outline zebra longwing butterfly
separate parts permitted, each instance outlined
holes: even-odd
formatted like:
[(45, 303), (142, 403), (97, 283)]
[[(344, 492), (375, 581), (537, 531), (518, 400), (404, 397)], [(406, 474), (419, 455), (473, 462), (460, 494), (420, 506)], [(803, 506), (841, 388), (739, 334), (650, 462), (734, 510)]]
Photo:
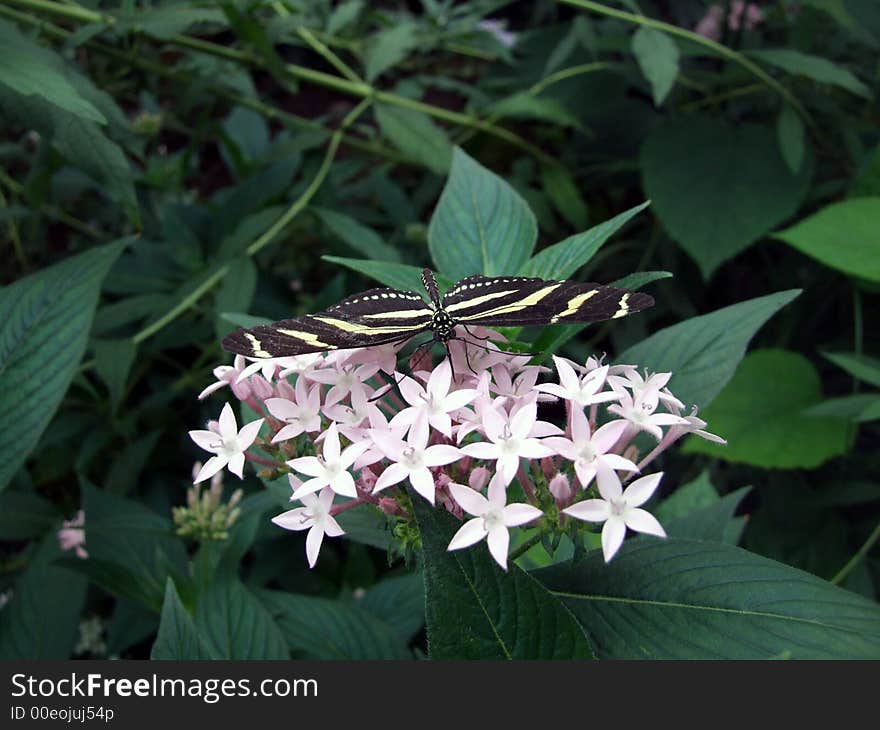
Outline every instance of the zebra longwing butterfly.
[(390, 343), (401, 343), (420, 333), (433, 332), (433, 341), (445, 345), (455, 337), (455, 326), (540, 326), (609, 320), (646, 309), (655, 303), (651, 296), (605, 285), (520, 277), (489, 277), (478, 275), (462, 279), (441, 297), (433, 271), (424, 268), (422, 278), (429, 302), (416, 292), (382, 288), (372, 289), (353, 296), (321, 312), (247, 329), (240, 329), (226, 337), (222, 344), (227, 351), (255, 358), (276, 358), (339, 349), (358, 348)]

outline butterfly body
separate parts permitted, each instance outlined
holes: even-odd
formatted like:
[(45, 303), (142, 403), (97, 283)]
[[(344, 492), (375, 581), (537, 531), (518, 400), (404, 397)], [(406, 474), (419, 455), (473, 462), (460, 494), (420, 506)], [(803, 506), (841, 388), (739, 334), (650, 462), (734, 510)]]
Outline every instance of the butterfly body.
[(379, 288), (357, 294), (324, 311), (249, 329), (238, 329), (223, 340), (224, 349), (242, 355), (258, 358), (284, 357), (317, 352), (403, 342), (420, 333), (432, 332), (434, 341), (445, 345), (454, 338), (457, 326), (539, 326), (615, 319), (654, 305), (650, 295), (598, 284), (520, 277), (496, 277), (472, 276), (461, 280), (441, 297), (433, 272), (424, 268), (422, 278), (429, 302), (416, 292)]

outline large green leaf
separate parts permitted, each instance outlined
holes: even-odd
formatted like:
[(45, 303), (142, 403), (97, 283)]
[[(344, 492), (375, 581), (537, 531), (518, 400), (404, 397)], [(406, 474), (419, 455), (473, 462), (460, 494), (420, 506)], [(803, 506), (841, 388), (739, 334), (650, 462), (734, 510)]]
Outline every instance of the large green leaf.
[(412, 655), (401, 638), (397, 636), (388, 624), (356, 606), (349, 605), (341, 601), (274, 591), (262, 591), (258, 595), (279, 626), (290, 649), (298, 657), (312, 659), (411, 659)]
[(519, 271), (532, 253), (537, 236), (537, 224), (534, 215), (525, 202), (508, 183), (479, 164), (459, 148), (455, 148), (449, 177), (429, 225), (428, 244), (435, 265), (441, 273), (455, 280), (474, 274), (480, 273), (490, 276), (509, 275)]
[(0, 427), (0, 491), (28, 456), (51, 419), (71, 381), (85, 349), (102, 281), (125, 244), (117, 242), (85, 252), (0, 289)]
[(822, 401), (821, 383), (818, 374), (810, 361), (798, 353), (781, 350), (760, 350), (751, 353), (741, 362), (735, 374), (711, 405), (700, 414), (714, 431), (729, 441), (725, 447), (693, 436), (688, 440), (683, 450), (690, 453), (705, 453), (728, 461), (769, 468), (813, 468), (846, 451), (850, 442), (848, 421), (841, 419), (811, 417), (803, 412)]
[(522, 275), (550, 279), (568, 279), (581, 267), (586, 264), (607, 240), (631, 219), (649, 205), (649, 200), (581, 233), (572, 236), (541, 250), (525, 263), (517, 272)]
[(0, 84), (4, 84), (23, 96), (39, 95), (52, 104), (81, 118), (104, 125), (108, 121), (95, 106), (82, 96), (67, 77), (66, 65), (62, 59), (49, 50), (31, 42), (19, 33), (16, 27), (0, 19), (0, 44), (3, 48), (0, 58)]
[(785, 230), (773, 234), (775, 238), (780, 239), (809, 256), (834, 269), (873, 281), (880, 281), (880, 197), (865, 197), (851, 199), (829, 205)]
[(380, 31), (367, 40), (364, 55), (365, 76), (367, 81), (371, 82), (383, 73), (404, 59), (419, 44), (418, 27), (414, 22), (400, 22)]
[(173, 581), (169, 577), (167, 581), (158, 632), (152, 647), (150, 658), (154, 660), (187, 660), (218, 659), (219, 657), (199, 632), (192, 618), (182, 604)]
[(397, 249), (384, 241), (377, 233), (346, 214), (334, 210), (316, 207), (310, 209), (316, 213), (321, 220), (333, 234), (345, 242), (351, 249), (373, 260), (399, 262), (400, 255)]
[(506, 573), (491, 558), (484, 543), (464, 550), (448, 552), (447, 546), (459, 523), (447, 513), (428, 505), (419, 496), (413, 496), (414, 510), (420, 529), (423, 549), (426, 598), (428, 649), (432, 659), (563, 659), (592, 658), (592, 650), (584, 632), (566, 608), (527, 573), (512, 564)]
[(600, 658), (699, 659), (762, 659), (880, 658), (880, 606), (799, 570), (723, 543), (671, 539), (630, 540), (608, 565), (599, 551), (590, 552), (582, 561), (545, 568), (534, 576), (562, 599), (593, 638)]
[(733, 375), (753, 335), (769, 318), (798, 295), (800, 290), (788, 290), (739, 303), (708, 314), (696, 317), (666, 328), (621, 353), (617, 360), (660, 372), (673, 372), (670, 388), (685, 404), (695, 404), (703, 408), (711, 402)]
[(195, 624), (201, 635), (203, 635), (215, 654), (224, 659), (289, 659), (289, 653), (284, 635), (263, 604), (237, 579), (227, 578), (215, 581), (199, 599), (196, 612)]
[(83, 489), (86, 518), (86, 546), (89, 553), (89, 560), (76, 563), (95, 580), (112, 592), (156, 610), (160, 608), (164, 599), (166, 582), (169, 576), (186, 574), (187, 560), (183, 545), (174, 535), (170, 520), (152, 511), (140, 503), (85, 485)]
[(778, 49), (760, 49), (749, 51), (749, 55), (767, 64), (775, 66), (793, 74), (800, 75), (821, 83), (825, 83), (837, 86), (867, 99), (872, 98), (871, 90), (850, 71), (825, 58), (786, 48)]
[(444, 175), (449, 172), (452, 156), (452, 146), (444, 130), (435, 124), (430, 117), (422, 112), (379, 103), (375, 108), (376, 119), (383, 134), (402, 152), (409, 157), (421, 163), (437, 174)]
[(14, 585), (11, 601), (0, 613), (0, 660), (68, 659), (71, 655), (77, 638), (80, 616), (86, 595), (86, 582), (81, 576), (51, 563), (61, 554), (55, 534), (48, 534), (31, 557), (29, 565)]
[(720, 118), (689, 116), (660, 125), (651, 132), (642, 148), (641, 163), (645, 193), (652, 199), (655, 212), (667, 231), (699, 266), (704, 278), (708, 278), (718, 266), (748, 247), (795, 212), (806, 191), (811, 165), (803, 163), (797, 176), (792, 174), (780, 153), (775, 130), (769, 127), (744, 123), (734, 127)]
[(425, 624), (425, 591), (423, 578), (420, 572), (386, 578), (367, 589), (356, 605), (374, 616), (386, 622), (403, 641), (408, 642)]
[(880, 388), (880, 360), (862, 354), (852, 353), (822, 353), (826, 358), (859, 380)]
[(642, 73), (651, 85), (654, 102), (656, 106), (660, 106), (672, 88), (679, 73), (679, 51), (677, 45), (666, 33), (644, 26), (635, 31), (632, 41), (632, 49)]
[(42, 536), (50, 529), (60, 524), (61, 515), (54, 504), (34, 493), (9, 491), (0, 495), (0, 540), (9, 541), (30, 539)]

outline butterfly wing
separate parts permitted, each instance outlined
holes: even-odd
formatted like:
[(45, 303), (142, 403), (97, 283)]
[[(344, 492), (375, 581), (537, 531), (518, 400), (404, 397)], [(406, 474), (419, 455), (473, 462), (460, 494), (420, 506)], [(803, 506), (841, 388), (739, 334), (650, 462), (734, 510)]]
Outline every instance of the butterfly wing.
[(414, 292), (383, 288), (369, 290), (353, 296), (321, 312), (247, 329), (239, 329), (226, 337), (222, 344), (227, 351), (251, 357), (262, 358), (284, 357), (331, 350), (365, 347), (404, 340), (427, 329), (433, 314), (420, 295)]
[(492, 326), (523, 326), (591, 322), (617, 318), (645, 309), (653, 305), (653, 298), (646, 294), (594, 283), (583, 283), (522, 277), (494, 277), (472, 276), (457, 282), (444, 297), (443, 307), (460, 324)]

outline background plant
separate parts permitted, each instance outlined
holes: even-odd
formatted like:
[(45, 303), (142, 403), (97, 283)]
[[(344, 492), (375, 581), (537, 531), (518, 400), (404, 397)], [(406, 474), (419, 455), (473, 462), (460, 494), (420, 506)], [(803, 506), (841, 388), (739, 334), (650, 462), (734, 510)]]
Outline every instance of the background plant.
[[(870, 0), (753, 4), (689, 2), (385, 3), (341, 2), (114, 3), (11, 0), (0, 7), (0, 194), (4, 289), (0, 290), (0, 509), (5, 605), (0, 614), (0, 653), (9, 657), (146, 656), (320, 657), (479, 656), (875, 656), (879, 654), (876, 596), (878, 372), (875, 320), (880, 198), (876, 89), (880, 15)], [(506, 583), (490, 562), (445, 562), (448, 527), (422, 515), (424, 557), (409, 565), (388, 559), (388, 534), (366, 520), (357, 542), (325, 546), (317, 569), (308, 572), (299, 539), (268, 522), (288, 497), (252, 478), (225, 486), (223, 525), (193, 524), (188, 542), (175, 534), (171, 508), (184, 506), (193, 462), (202, 457), (184, 432), (218, 413), (195, 399), (222, 358), (218, 339), (235, 325), (316, 310), (375, 282), (413, 288), (412, 268), (431, 263), (449, 281), (484, 267), (469, 258), (474, 227), (463, 211), (442, 225), (431, 218), (444, 187), (459, 176), (501, 214), (528, 207), (537, 237), (534, 259), (493, 259), (494, 271), (610, 282), (630, 275), (658, 299), (651, 312), (592, 329), (521, 333), (532, 346), (582, 362), (592, 353), (674, 374), (672, 389), (730, 443), (723, 449), (695, 439), (664, 455), (658, 512), (671, 537), (666, 543), (632, 541), (608, 568), (592, 553), (579, 563), (556, 562), (540, 544), (524, 556)], [(476, 598), (461, 586), (460, 571), (470, 571), (476, 585), (531, 592), (536, 613), (521, 625), (490, 625), (468, 651), (454, 629)], [(86, 559), (60, 553), (57, 531), (83, 508)], [(810, 603), (810, 595), (833, 606), (825, 620), (809, 624), (779, 607)], [(78, 643), (80, 622), (103, 623), (101, 642)], [(436, 243), (444, 230), (460, 233), (458, 251)], [(607, 596), (611, 601), (560, 600), (561, 593)], [(638, 602), (653, 590), (654, 614)], [(619, 620), (617, 633), (594, 629)], [(469, 154), (453, 165), (455, 145)], [(220, 618), (238, 616), (234, 632)], [(504, 244), (525, 240), (525, 228)]]

